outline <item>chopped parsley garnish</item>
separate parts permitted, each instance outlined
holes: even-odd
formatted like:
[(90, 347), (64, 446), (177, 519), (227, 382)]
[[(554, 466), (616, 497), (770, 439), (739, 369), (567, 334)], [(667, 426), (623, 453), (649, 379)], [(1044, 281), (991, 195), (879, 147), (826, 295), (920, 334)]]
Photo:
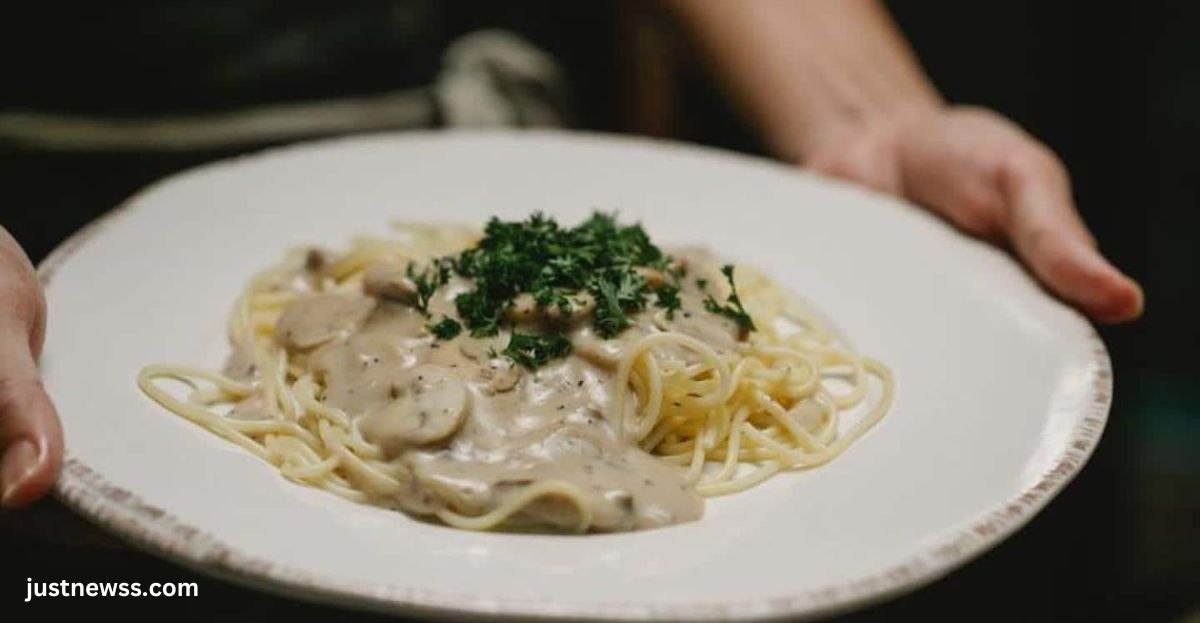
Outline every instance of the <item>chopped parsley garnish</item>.
[(743, 306), (738, 295), (733, 275), (734, 269), (733, 265), (724, 265), (721, 269), (731, 289), (731, 293), (726, 300), (726, 305), (720, 305), (710, 293), (704, 301), (705, 308), (710, 312), (723, 315), (735, 321), (743, 333), (757, 330), (752, 319)]
[(630, 325), (629, 313), (644, 310), (646, 284), (644, 279), (635, 272), (618, 269), (614, 269), (596, 275), (590, 282), (588, 287), (596, 301), (596, 305), (594, 326), (602, 337), (609, 338), (618, 334)]
[(541, 335), (522, 333), (514, 331), (507, 346), (502, 353), (511, 360), (530, 369), (535, 369), (545, 364), (550, 360), (566, 356), (571, 352), (571, 341), (561, 333)]
[(438, 259), (419, 273), (415, 270), (415, 265), (411, 263), (406, 267), (406, 276), (413, 282), (417, 289), (417, 297), (416, 306), (423, 314), (428, 315), (428, 304), (435, 290), (449, 281), (450, 275), (450, 263), (443, 259)]
[(597, 213), (576, 228), (563, 228), (539, 212), (526, 221), (506, 222), (493, 218), (485, 228), (485, 235), (477, 247), (464, 252), (452, 262), (461, 275), (475, 279), (475, 289), (458, 295), (455, 302), (460, 315), (475, 337), (496, 335), (503, 313), (518, 295), (529, 292), (540, 307), (556, 307), (568, 314), (573, 307), (571, 295), (581, 291), (589, 292), (597, 303), (593, 323), (600, 336), (611, 337), (630, 325), (629, 314), (645, 309), (646, 281), (633, 270), (637, 267), (666, 268), (666, 257), (651, 242), (640, 225), (620, 226), (611, 215)]
[(674, 312), (680, 308), (681, 304), (679, 297), (679, 287), (668, 284), (662, 284), (655, 289), (656, 298), (655, 305), (666, 310), (666, 316), (669, 320), (674, 318)]
[(507, 304), (498, 305), (488, 299), (485, 292), (478, 289), (460, 294), (454, 299), (457, 312), (471, 332), (472, 337), (484, 337), (496, 335), (498, 331), (502, 313)]
[(463, 329), (462, 325), (457, 321), (447, 316), (438, 322), (427, 326), (429, 331), (440, 340), (449, 340), (453, 339), (459, 335)]
[[(562, 313), (541, 315), (546, 334), (514, 333), (502, 355), (532, 369), (571, 352), (563, 321), (579, 306), (595, 305), (590, 320), (598, 336), (611, 339), (633, 324), (631, 316), (645, 309), (649, 301), (666, 310), (668, 319), (680, 308), (679, 286), (685, 272), (672, 266), (669, 258), (653, 244), (640, 224), (620, 226), (612, 215), (597, 212), (577, 227), (561, 228), (556, 221), (538, 213), (523, 221), (489, 220), (480, 243), (456, 256), (437, 260), (420, 272), (410, 265), (408, 275), (418, 290), (417, 307), (428, 316), (428, 304), (435, 290), (449, 281), (451, 271), (473, 281), (473, 288), (454, 297), (454, 304), (461, 323), (447, 317), (429, 328), (439, 339), (451, 339), (465, 328), (474, 338), (498, 335), (507, 311), (521, 295), (528, 295), (543, 310), (556, 309)], [(736, 290), (726, 307), (706, 308), (727, 316), (741, 318), (739, 325), (746, 331), (754, 328), (737, 299)], [(670, 278), (652, 287), (643, 275), (646, 268), (656, 270)]]

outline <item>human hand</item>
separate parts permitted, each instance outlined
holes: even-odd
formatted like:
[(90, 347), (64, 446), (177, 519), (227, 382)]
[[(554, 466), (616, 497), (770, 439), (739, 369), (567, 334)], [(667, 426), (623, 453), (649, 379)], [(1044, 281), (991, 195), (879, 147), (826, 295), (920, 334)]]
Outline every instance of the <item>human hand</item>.
[(1074, 206), (1068, 173), (1058, 158), (1046, 147), (1009, 120), (984, 109), (960, 107), (933, 107), (916, 112), (878, 120), (832, 125), (807, 137), (802, 163), (816, 171), (907, 198), (936, 212), (969, 233), (1009, 247), (1049, 289), (1100, 323), (1119, 323), (1137, 318), (1143, 310), (1143, 292), (1137, 284), (1104, 259)]
[(0, 226), (0, 505), (11, 508), (25, 505), (37, 499), (48, 490), (57, 477), (63, 453), (62, 434), (56, 411), (40, 382), (36, 362), (40, 354), (45, 334), (45, 300), (33, 267), (20, 247), (4, 228)]

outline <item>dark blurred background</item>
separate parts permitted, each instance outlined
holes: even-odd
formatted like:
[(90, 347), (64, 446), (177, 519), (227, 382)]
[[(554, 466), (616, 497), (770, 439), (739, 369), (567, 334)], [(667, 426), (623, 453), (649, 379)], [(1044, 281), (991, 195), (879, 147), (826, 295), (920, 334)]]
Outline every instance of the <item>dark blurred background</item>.
[[(1101, 329), (1114, 360), (1116, 392), (1108, 429), (1089, 466), (1032, 524), (959, 572), (912, 594), (844, 618), (852, 622), (919, 618), (1054, 620), (1200, 620), (1200, 332), (1197, 326), (1200, 208), (1200, 2), (961, 2), (897, 0), (887, 2), (939, 89), (952, 102), (986, 105), (1012, 117), (1055, 149), (1070, 167), (1080, 208), (1108, 256), (1146, 286), (1146, 317), (1133, 325)], [(558, 59), (561, 72), (549, 87), (517, 70), (484, 67), (499, 90), (515, 95), (508, 124), (558, 123), (597, 130), (648, 133), (762, 154), (762, 146), (726, 105), (685, 38), (650, 2), (287, 2), (245, 1), (172, 2), (88, 3), (44, 2), (8, 9), (0, 25), (0, 219), (36, 262), (71, 233), (149, 182), (174, 171), (292, 138), (271, 138), (193, 145), (121, 145), (89, 133), (91, 144), (74, 149), (30, 135), (30, 128), (49, 119), (89, 118), (118, 123), (153, 117), (193, 119), (259, 105), (405, 92), (434, 103), (387, 127), (458, 125), (460, 121), (437, 89), (444, 46), (479, 28), (503, 27)], [(24, 599), (25, 577), (91, 580), (198, 580), (201, 599), (158, 604), (174, 618), (247, 620), (285, 616), (297, 620), (357, 619), (350, 613), (283, 600), (202, 577), (117, 545), (52, 500), (25, 512), (0, 515), (1, 613)], [(118, 600), (89, 600), (86, 607), (102, 613), (133, 607)], [(37, 608), (58, 608), (76, 600), (43, 600)]]

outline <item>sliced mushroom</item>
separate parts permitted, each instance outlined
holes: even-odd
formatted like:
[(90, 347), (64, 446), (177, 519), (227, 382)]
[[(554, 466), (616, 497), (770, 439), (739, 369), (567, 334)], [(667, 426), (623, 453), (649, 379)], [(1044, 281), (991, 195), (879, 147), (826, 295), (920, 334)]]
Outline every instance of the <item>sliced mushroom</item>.
[(495, 348), (494, 340), (468, 337), (459, 340), (459, 350), (461, 354), (469, 360), (478, 362), (485, 361), (491, 358)]
[(526, 450), (529, 456), (553, 461), (558, 458), (569, 457), (600, 458), (604, 454), (608, 445), (603, 433), (591, 428), (568, 424), (563, 424), (553, 429), (542, 441)]
[(365, 294), (381, 299), (408, 305), (415, 305), (418, 300), (418, 291), (415, 283), (407, 276), (405, 267), (397, 264), (379, 264), (367, 270), (364, 276), (363, 287)]
[(634, 272), (641, 276), (649, 287), (654, 288), (664, 283), (665, 277), (661, 271), (648, 267), (640, 266), (633, 268)]
[(517, 296), (505, 311), (505, 318), (509, 321), (515, 323), (540, 323), (545, 322), (572, 323), (577, 322), (589, 316), (595, 308), (595, 300), (588, 292), (579, 292), (568, 296), (568, 311), (564, 311), (559, 305), (539, 306), (532, 294), (524, 293)]
[(546, 314), (549, 319), (556, 321), (565, 321), (571, 323), (576, 323), (590, 316), (596, 307), (595, 299), (589, 292), (579, 292), (569, 296), (570, 306), (569, 312), (564, 313), (561, 308), (554, 306), (546, 310)]
[(338, 294), (316, 294), (302, 297), (289, 304), (276, 324), (274, 336), (277, 342), (290, 350), (307, 350), (340, 336), (347, 336), (361, 326), (374, 309), (375, 300), (361, 296)]
[(324, 249), (315, 247), (310, 249), (306, 252), (304, 266), (305, 270), (311, 273), (321, 273), (328, 265), (332, 264), (335, 258), (333, 253)]
[(496, 358), (480, 367), (480, 376), (487, 384), (488, 390), (492, 393), (499, 393), (512, 390), (520, 379), (521, 372), (520, 368), (508, 359)]
[(522, 293), (513, 299), (512, 303), (505, 311), (505, 318), (514, 323), (531, 322), (542, 319), (538, 304), (533, 296), (528, 293)]
[(439, 365), (423, 364), (409, 370), (406, 376), (393, 385), (392, 400), (384, 406), (362, 417), (358, 422), (359, 429), (367, 440), (377, 443), (389, 455), (394, 455), (405, 447), (430, 444), (444, 440), (456, 432), (466, 418), (469, 397), (465, 383), (448, 368)]
[(572, 353), (593, 364), (603, 368), (615, 370), (620, 363), (622, 340), (607, 340), (600, 337), (590, 328), (585, 328), (572, 336)]

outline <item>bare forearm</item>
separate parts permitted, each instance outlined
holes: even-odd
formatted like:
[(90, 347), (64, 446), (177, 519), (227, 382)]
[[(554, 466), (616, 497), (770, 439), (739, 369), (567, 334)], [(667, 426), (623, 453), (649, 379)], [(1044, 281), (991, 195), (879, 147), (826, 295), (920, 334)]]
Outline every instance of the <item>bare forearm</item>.
[(872, 119), (904, 115), (938, 106), (942, 102), (884, 9), (874, 0), (665, 0), (693, 32), (722, 82), (779, 156), (802, 162), (828, 134)]

